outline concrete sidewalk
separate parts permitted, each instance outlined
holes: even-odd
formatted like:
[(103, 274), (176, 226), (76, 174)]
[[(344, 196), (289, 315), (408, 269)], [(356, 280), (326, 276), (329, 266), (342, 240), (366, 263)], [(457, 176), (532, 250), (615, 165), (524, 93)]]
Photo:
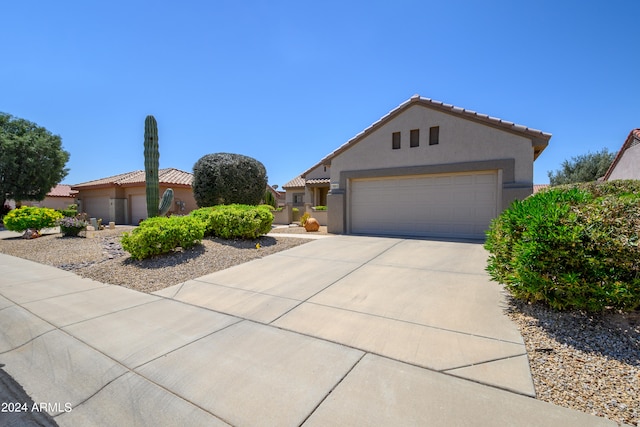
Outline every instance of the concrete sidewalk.
[(499, 286), (489, 281), (484, 269), (487, 254), (480, 244), (349, 236), (333, 236), (171, 287), (150, 295), (92, 281), (58, 269), (0, 254), (0, 363), (38, 404), (42, 404), (60, 426), (163, 426), (184, 425), (285, 426), (370, 425), (615, 426), (614, 422), (535, 400), (525, 348), (516, 328), (503, 313), (503, 299)]

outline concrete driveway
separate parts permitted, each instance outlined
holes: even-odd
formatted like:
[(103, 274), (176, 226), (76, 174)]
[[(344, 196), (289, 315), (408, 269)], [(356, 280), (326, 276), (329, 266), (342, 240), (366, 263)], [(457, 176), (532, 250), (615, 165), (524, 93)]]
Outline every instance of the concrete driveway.
[(70, 273), (0, 254), (0, 362), (37, 402), (62, 404), (48, 411), (60, 426), (95, 425), (235, 425), (239, 426), (416, 425), (568, 426), (617, 425), (612, 422), (535, 400), (526, 352), (519, 332), (503, 313), (503, 296), (498, 285), (489, 281), (484, 269), (487, 254), (480, 244), (349, 236), (333, 236), (177, 285), (149, 295), (80, 278)]

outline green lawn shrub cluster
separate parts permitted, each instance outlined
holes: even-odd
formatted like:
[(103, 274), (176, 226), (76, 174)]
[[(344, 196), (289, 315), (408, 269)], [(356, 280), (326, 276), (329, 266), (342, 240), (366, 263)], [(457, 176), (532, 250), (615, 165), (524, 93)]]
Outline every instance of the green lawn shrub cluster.
[(39, 230), (56, 226), (56, 221), (62, 217), (62, 214), (53, 209), (47, 208), (23, 206), (23, 207), (9, 211), (3, 218), (4, 225), (8, 230), (22, 232), (28, 229), (39, 231)]
[(149, 218), (141, 222), (139, 226), (129, 233), (123, 233), (121, 244), (124, 250), (130, 253), (132, 258), (139, 260), (153, 256), (170, 252), (179, 247), (184, 248), (189, 248), (195, 245), (201, 241), (204, 235), (204, 227), (202, 222), (197, 218), (189, 216), (174, 216), (170, 217), (157, 217)]
[(273, 216), (270, 206), (266, 205), (253, 206), (251, 205), (233, 204), (231, 205), (221, 205), (202, 208), (192, 211), (190, 215), (201, 220), (204, 224), (204, 229), (205, 235), (219, 237), (225, 239), (254, 239), (270, 231), (273, 220)]
[(611, 182), (577, 184), (553, 187), (514, 204), (493, 221), (488, 232), (485, 247), (490, 253), (487, 269), (492, 279), (504, 284), (516, 298), (532, 302), (541, 301), (558, 310), (572, 309), (600, 312), (610, 309), (629, 311), (640, 308), (640, 181), (611, 181)]
[(70, 204), (64, 209), (58, 209), (57, 211), (59, 212), (65, 217), (73, 218), (78, 216), (78, 209), (77, 204)]
[(193, 211), (187, 216), (156, 217), (147, 219), (141, 222), (139, 226), (130, 233), (124, 233), (121, 242), (123, 249), (130, 253), (132, 258), (139, 260), (153, 256), (170, 252), (179, 247), (188, 248), (200, 242), (204, 236), (213, 236), (228, 239), (254, 239), (270, 231), (273, 218), (270, 206), (266, 205), (255, 206), (245, 205), (221, 205), (212, 207), (201, 208)]

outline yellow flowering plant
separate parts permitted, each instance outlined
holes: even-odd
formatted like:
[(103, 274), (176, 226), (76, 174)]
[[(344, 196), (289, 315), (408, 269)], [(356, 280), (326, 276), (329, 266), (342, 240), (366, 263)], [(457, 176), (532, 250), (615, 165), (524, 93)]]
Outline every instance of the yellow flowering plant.
[(22, 232), (29, 229), (38, 231), (44, 228), (55, 227), (58, 219), (62, 218), (62, 214), (53, 209), (36, 207), (24, 206), (20, 208), (11, 210), (3, 219), (5, 228), (12, 231)]

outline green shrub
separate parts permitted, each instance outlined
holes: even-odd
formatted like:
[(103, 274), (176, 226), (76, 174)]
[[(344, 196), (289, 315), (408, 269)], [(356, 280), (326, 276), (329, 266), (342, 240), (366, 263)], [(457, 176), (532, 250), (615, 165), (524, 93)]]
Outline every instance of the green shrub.
[(528, 301), (541, 301), (556, 309), (575, 309), (598, 312), (608, 309), (631, 310), (640, 307), (640, 181), (614, 181), (602, 183), (576, 184), (551, 188), (521, 201), (517, 201), (493, 221), (487, 235), (485, 247), (490, 253), (487, 270), (492, 279), (504, 284), (516, 298)]
[(53, 209), (48, 208), (32, 207), (24, 206), (18, 209), (14, 209), (5, 215), (3, 219), (4, 225), (8, 230), (20, 232), (30, 229), (38, 231), (44, 228), (48, 228), (56, 226), (56, 221), (62, 217), (63, 215)]
[(193, 168), (193, 192), (196, 203), (200, 207), (207, 207), (225, 204), (245, 204), (252, 205), (259, 204), (264, 196), (267, 183), (266, 169), (263, 164), (254, 158), (239, 154), (227, 153), (206, 154), (196, 162)]
[(316, 206), (313, 208), (317, 211), (325, 211), (327, 210), (327, 206)]
[(273, 194), (270, 190), (265, 190), (264, 196), (263, 198), (264, 204), (269, 205), (274, 209), (275, 209), (279, 206), (277, 206), (277, 202), (274, 195)]
[(68, 209), (61, 209), (57, 211), (63, 215), (63, 217), (67, 217), (72, 218), (77, 216), (79, 214), (78, 213), (77, 209), (66, 208)]
[(174, 216), (170, 217), (157, 217), (149, 218), (141, 222), (139, 226), (130, 233), (123, 233), (121, 241), (123, 249), (130, 253), (132, 258), (140, 260), (152, 256), (170, 252), (179, 247), (184, 248), (190, 248), (202, 240), (204, 233), (204, 224), (197, 218), (189, 216)]
[(273, 215), (270, 210), (270, 206), (266, 205), (253, 206), (247, 205), (234, 204), (232, 205), (221, 205), (207, 208), (203, 208), (192, 211), (191, 215), (205, 223), (205, 235), (210, 235), (226, 239), (240, 238), (243, 239), (254, 239), (270, 231), (273, 219)]

